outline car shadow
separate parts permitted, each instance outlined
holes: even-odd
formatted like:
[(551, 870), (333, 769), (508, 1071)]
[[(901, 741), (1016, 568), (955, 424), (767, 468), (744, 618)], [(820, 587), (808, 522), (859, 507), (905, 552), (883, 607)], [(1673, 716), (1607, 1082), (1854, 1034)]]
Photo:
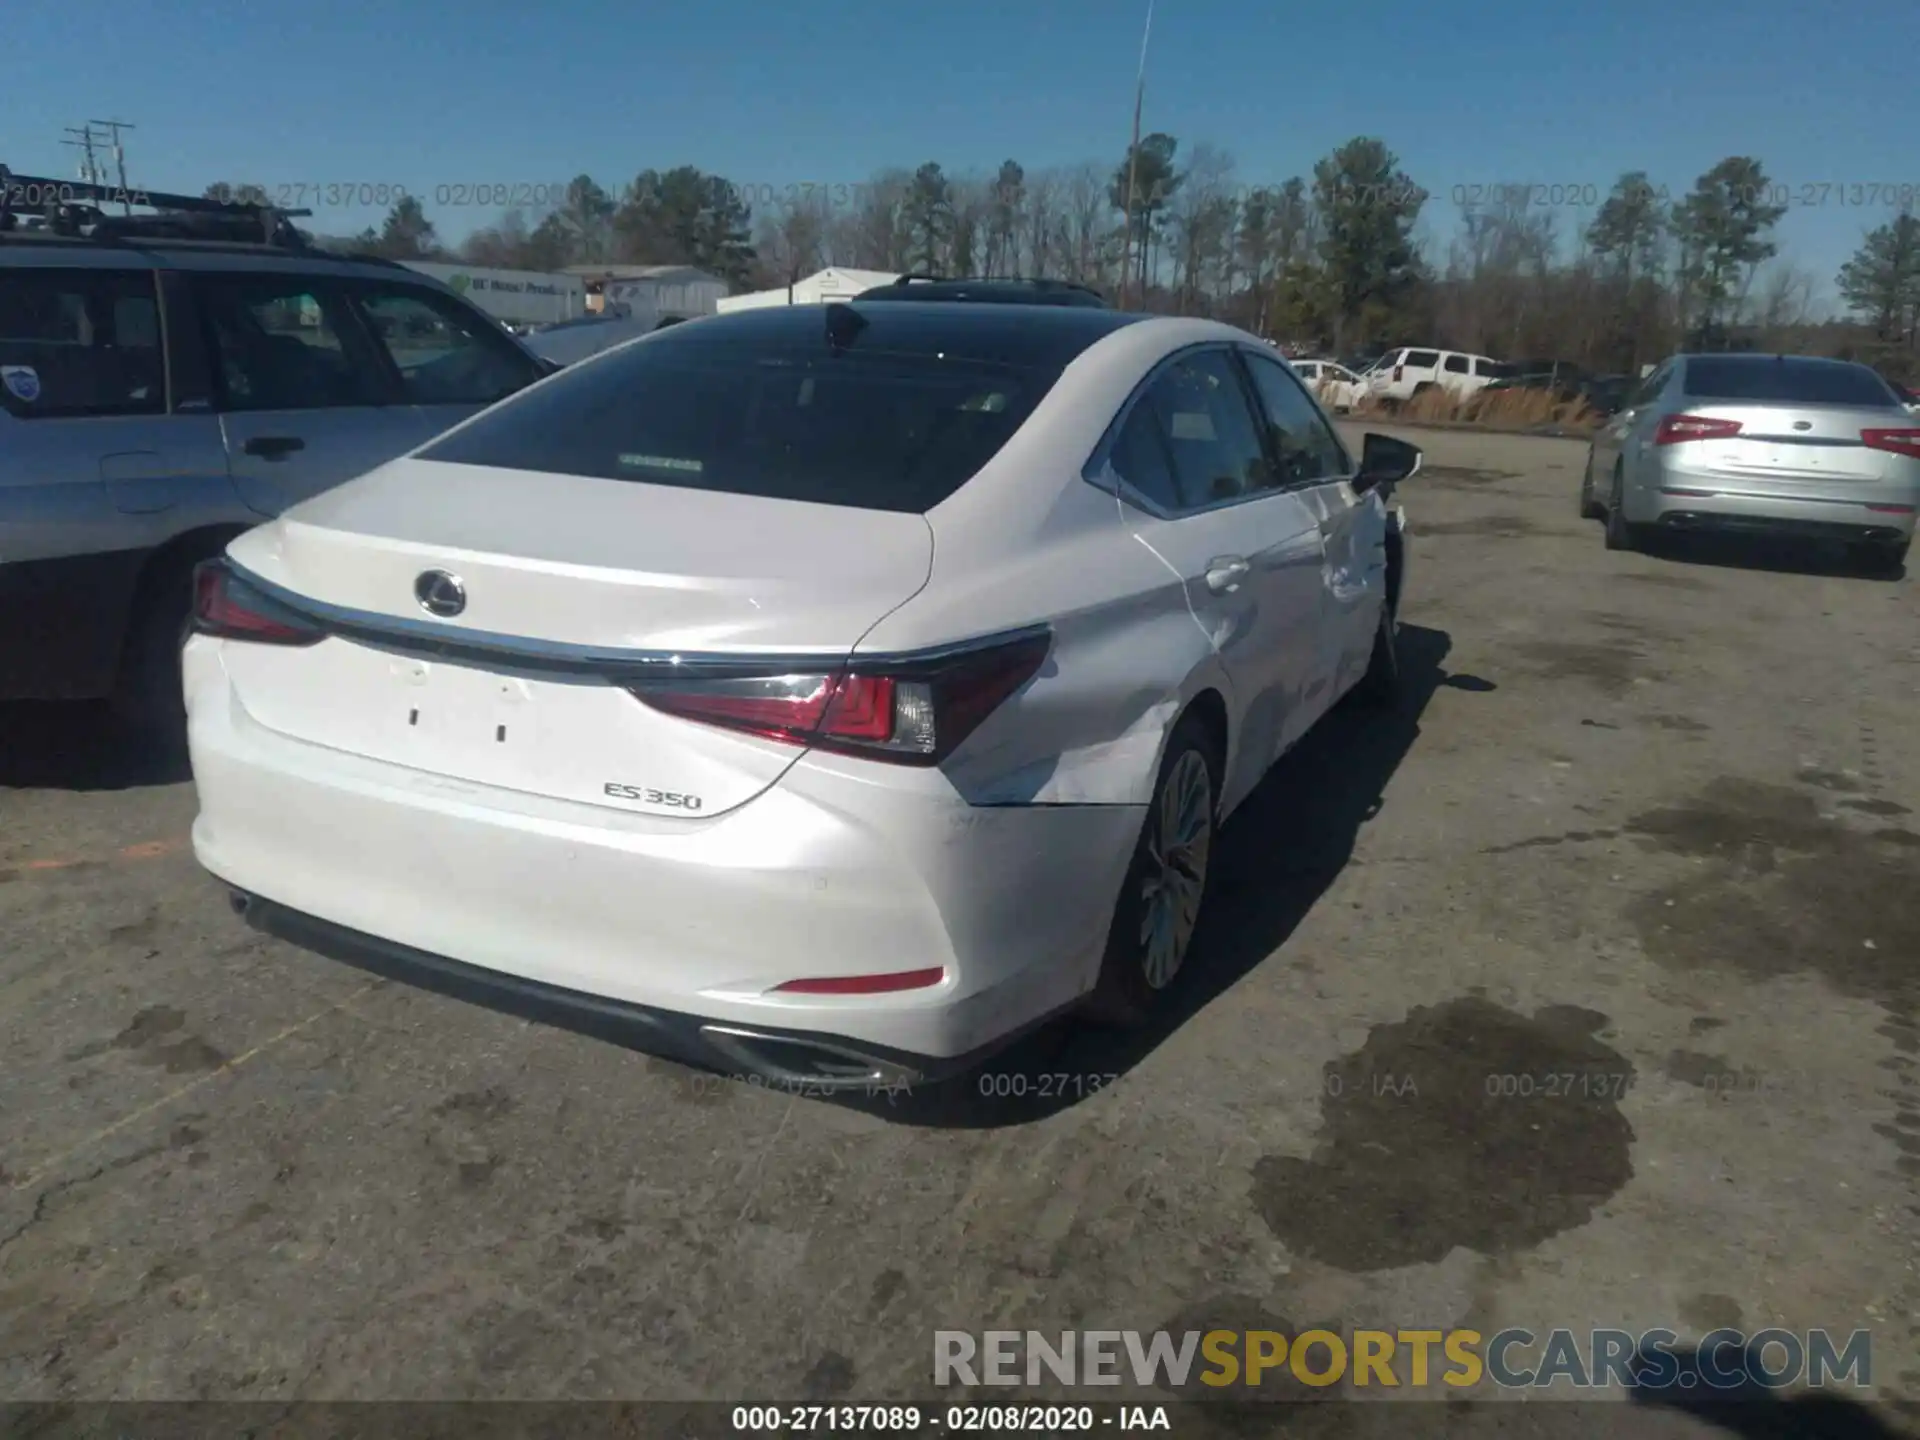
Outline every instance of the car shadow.
[(1864, 565), (1843, 546), (1825, 542), (1760, 536), (1666, 533), (1655, 532), (1641, 548), (1651, 558), (1685, 564), (1827, 578), (1843, 578), (1882, 583), (1896, 583), (1911, 573), (1911, 565), (1877, 570)]
[(0, 788), (105, 791), (176, 784), (190, 779), (190, 768), (184, 747), (129, 728), (102, 702), (10, 702), (0, 705)]
[(872, 1094), (856, 1091), (822, 1097), (829, 1103), (854, 1108), (906, 1125), (962, 1129), (994, 1128), (1029, 1123), (1070, 1107), (1135, 1066), (1185, 1023), (1261, 964), (1288, 938), (1348, 863), (1360, 828), (1379, 813), (1387, 784), (1419, 735), (1421, 715), (1439, 687), (1482, 693), (1495, 687), (1481, 677), (1447, 674), (1442, 665), (1452, 645), (1445, 632), (1403, 623), (1398, 641), (1406, 691), (1403, 707), (1387, 714), (1343, 703), (1280, 761), (1224, 827), (1219, 838), (1208, 902), (1188, 961), (1160, 1013), (1139, 1029), (1122, 1030), (1089, 1024), (1070, 1016), (1044, 1026), (996, 1056), (976, 1074), (937, 1085)]
[[(1742, 1440), (1899, 1440), (1913, 1431), (1897, 1428), (1874, 1407), (1827, 1389), (1771, 1390), (1749, 1379), (1731, 1389), (1715, 1389), (1699, 1348), (1674, 1348), (1656, 1357), (1644, 1350), (1629, 1363), (1640, 1379), (1627, 1396), (1632, 1405), (1682, 1414)], [(1749, 1341), (1745, 1358), (1737, 1363), (1724, 1354), (1715, 1355), (1718, 1375), (1763, 1373), (1764, 1358)], [(1649, 1381), (1649, 1374), (1657, 1371), (1658, 1379)], [(1898, 1403), (1892, 1409), (1912, 1409)]]

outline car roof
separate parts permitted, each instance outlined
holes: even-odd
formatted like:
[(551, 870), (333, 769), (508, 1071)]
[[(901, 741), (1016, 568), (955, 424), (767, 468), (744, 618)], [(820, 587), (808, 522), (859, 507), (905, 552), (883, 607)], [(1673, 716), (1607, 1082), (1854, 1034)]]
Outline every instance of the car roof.
[(327, 274), (342, 277), (364, 277), (375, 275), (444, 289), (433, 277), (382, 257), (230, 241), (160, 240), (107, 240), (51, 235), (38, 232), (11, 232), (0, 238), (0, 269), (24, 268), (257, 271), (273, 273)]
[(678, 326), (651, 337), (645, 343), (702, 345), (724, 342), (786, 348), (825, 344), (829, 312), (845, 312), (862, 322), (857, 329), (842, 329), (848, 352), (868, 351), (938, 355), (956, 359), (1051, 368), (1063, 366), (1106, 335), (1153, 317), (1101, 308), (1073, 306), (966, 305), (943, 301), (892, 300), (867, 308), (857, 296), (851, 303), (757, 307), (702, 318), (698, 324)]
[(1672, 358), (1682, 362), (1709, 361), (1719, 364), (1755, 367), (1778, 364), (1792, 364), (1798, 366), (1833, 369), (1871, 369), (1859, 362), (1834, 358), (1782, 353), (1741, 352), (1684, 352)]

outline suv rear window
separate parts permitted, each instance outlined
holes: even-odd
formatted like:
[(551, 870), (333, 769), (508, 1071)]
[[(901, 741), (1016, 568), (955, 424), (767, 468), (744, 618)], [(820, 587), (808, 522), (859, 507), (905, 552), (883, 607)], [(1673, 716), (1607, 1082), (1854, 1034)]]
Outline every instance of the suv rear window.
[(1849, 363), (1789, 358), (1732, 358), (1704, 357), (1685, 361), (1684, 392), (1688, 397), (1887, 408), (1896, 399), (1880, 376), (1866, 367)]
[(1400, 363), (1407, 367), (1427, 369), (1435, 366), (1438, 359), (1438, 352), (1430, 350), (1408, 350)]
[(642, 341), (501, 404), (418, 453), (427, 460), (594, 477), (897, 512), (923, 513), (954, 493), (999, 451), (1049, 389), (1056, 373), (903, 353), (834, 354), (824, 347), (784, 348), (695, 339), (689, 326), (667, 339)]

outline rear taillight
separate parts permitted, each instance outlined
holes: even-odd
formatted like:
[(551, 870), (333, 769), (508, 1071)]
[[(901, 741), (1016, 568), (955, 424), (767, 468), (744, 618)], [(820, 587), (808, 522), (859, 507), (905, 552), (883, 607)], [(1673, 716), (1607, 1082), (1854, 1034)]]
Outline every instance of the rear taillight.
[(1741, 430), (1741, 422), (1727, 419), (1682, 414), (1664, 416), (1659, 422), (1653, 438), (1654, 445), (1663, 446), (1693, 441), (1728, 438), (1738, 435)]
[(1397, 383), (1401, 381), (1403, 376), (1404, 367), (1400, 365), (1396, 364), (1393, 371), (1393, 381)]
[(1868, 447), (1913, 458), (1920, 459), (1920, 428), (1907, 428), (1885, 429), (1864, 429), (1861, 433), (1861, 441)]
[(1050, 647), (1050, 635), (1040, 633), (929, 657), (915, 657), (896, 663), (863, 663), (857, 659), (840, 668), (799, 673), (679, 677), (630, 685), (630, 692), (649, 707), (673, 715), (789, 743), (904, 764), (931, 765), (945, 759), (998, 707), (1040, 670)]
[(324, 637), (324, 630), (259, 592), (242, 580), (222, 558), (203, 562), (194, 570), (191, 627), (195, 633), (227, 639), (279, 645), (301, 646), (315, 643)]

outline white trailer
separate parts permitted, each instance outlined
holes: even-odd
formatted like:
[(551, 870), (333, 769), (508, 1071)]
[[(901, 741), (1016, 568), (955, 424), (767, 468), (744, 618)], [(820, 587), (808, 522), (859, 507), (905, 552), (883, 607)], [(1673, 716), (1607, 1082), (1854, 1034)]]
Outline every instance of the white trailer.
[(504, 323), (523, 325), (549, 324), (586, 314), (586, 287), (580, 275), (474, 267), (430, 262), (405, 262), (408, 267), (443, 282)]

